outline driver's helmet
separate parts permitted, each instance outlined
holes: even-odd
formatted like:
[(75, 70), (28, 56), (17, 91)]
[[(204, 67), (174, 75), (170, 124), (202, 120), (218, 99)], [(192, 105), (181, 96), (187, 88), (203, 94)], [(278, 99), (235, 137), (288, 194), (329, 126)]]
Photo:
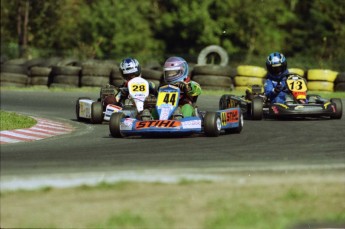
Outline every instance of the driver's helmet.
[(272, 53), (267, 57), (266, 64), (267, 71), (273, 76), (278, 76), (286, 71), (287, 67), (287, 61), (284, 55), (278, 52), (273, 52), (275, 53)]
[(177, 82), (181, 82), (185, 81), (188, 77), (188, 65), (186, 61), (183, 58), (179, 57), (170, 57), (165, 61), (163, 69), (164, 73), (164, 79), (165, 83), (172, 84)]
[(128, 81), (136, 77), (140, 77), (141, 75), (141, 67), (137, 59), (131, 58), (124, 58), (120, 64), (120, 71), (123, 78)]

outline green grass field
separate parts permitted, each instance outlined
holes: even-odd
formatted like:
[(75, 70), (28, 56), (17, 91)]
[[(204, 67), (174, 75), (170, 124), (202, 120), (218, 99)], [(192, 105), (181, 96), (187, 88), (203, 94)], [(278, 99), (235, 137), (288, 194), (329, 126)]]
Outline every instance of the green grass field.
[(0, 110), (0, 130), (9, 130), (23, 128), (27, 128), (31, 127), (37, 123), (38, 122), (34, 119), (30, 117), (14, 113), (15, 112), (8, 112)]
[[(83, 186), (72, 188), (58, 189), (46, 188), (34, 191), (2, 192), (0, 197), (1, 201), (1, 228), (101, 228), (138, 229), (146, 228), (179, 229), (183, 228), (208, 229), (249, 229), (266, 229), (341, 228), (345, 227), (345, 210), (343, 172), (339, 171), (297, 171), (287, 174), (270, 173), (262, 174), (253, 172), (250, 176), (246, 174), (229, 174), (228, 178), (223, 181), (193, 181), (183, 180), (178, 183), (163, 183), (121, 182), (110, 184), (103, 183), (95, 187)], [(314, 225), (324, 225), (318, 228)]]

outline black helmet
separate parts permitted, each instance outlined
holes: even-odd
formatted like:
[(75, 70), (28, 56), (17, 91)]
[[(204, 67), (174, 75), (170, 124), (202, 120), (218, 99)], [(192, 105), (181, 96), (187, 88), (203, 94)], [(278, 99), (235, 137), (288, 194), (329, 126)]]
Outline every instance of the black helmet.
[(287, 67), (287, 61), (284, 55), (278, 52), (273, 52), (275, 53), (272, 53), (267, 57), (266, 64), (267, 71), (272, 75), (275, 76), (279, 75), (286, 71)]

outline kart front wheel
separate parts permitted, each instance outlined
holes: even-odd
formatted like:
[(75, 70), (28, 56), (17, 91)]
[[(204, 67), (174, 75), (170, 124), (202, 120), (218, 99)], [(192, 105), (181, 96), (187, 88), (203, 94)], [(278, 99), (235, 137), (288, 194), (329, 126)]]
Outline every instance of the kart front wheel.
[(93, 102), (91, 106), (91, 123), (94, 124), (101, 124), (103, 121), (104, 116), (103, 111), (103, 107), (101, 102)]
[(251, 103), (251, 114), (252, 120), (262, 120), (263, 116), (263, 99), (259, 97), (254, 97)]
[(216, 112), (208, 112), (205, 114), (204, 121), (204, 131), (206, 136), (211, 137), (217, 137), (220, 135), (221, 129), (221, 120), (219, 116)]
[(337, 98), (334, 98), (330, 100), (332, 104), (333, 102), (335, 105), (336, 110), (335, 113), (330, 116), (331, 119), (341, 119), (342, 117), (342, 103), (341, 99)]
[(125, 136), (121, 133), (120, 127), (121, 121), (125, 116), (122, 112), (117, 112), (112, 114), (109, 123), (109, 127), (110, 133), (112, 137), (121, 138)]

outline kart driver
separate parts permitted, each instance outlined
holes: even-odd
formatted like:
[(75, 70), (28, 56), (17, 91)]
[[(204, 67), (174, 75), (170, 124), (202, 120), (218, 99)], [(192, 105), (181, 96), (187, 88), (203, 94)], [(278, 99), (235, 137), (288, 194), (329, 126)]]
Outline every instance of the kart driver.
[(196, 82), (190, 80), (187, 61), (180, 57), (170, 57), (165, 61), (163, 69), (164, 73), (164, 83), (172, 85), (179, 87), (181, 91), (180, 94), (179, 107), (175, 111), (174, 115), (181, 115), (184, 117), (188, 117), (195, 116), (195, 104), (199, 95), (201, 94), (201, 89), (200, 85)]
[(287, 69), (287, 61), (284, 55), (278, 52), (275, 52), (268, 55), (266, 62), (266, 67), (268, 72), (266, 77), (266, 81), (264, 87), (264, 92), (268, 99), (269, 98), (272, 103), (284, 103), (286, 100), (286, 92), (285, 94), (284, 90), (286, 87), (285, 80), (283, 80), (283, 76), (289, 73)]

